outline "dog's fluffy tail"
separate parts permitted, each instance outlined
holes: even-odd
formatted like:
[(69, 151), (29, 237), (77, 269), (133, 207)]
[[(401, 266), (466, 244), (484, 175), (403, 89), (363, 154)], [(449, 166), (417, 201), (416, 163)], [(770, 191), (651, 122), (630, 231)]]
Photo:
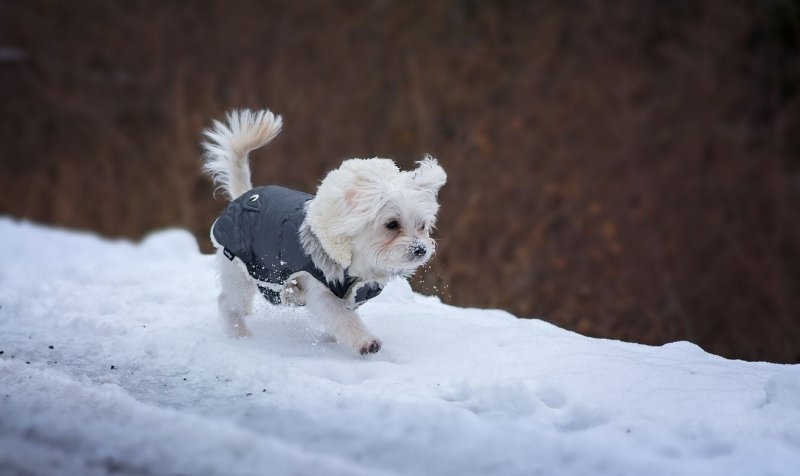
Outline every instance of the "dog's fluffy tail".
[(201, 144), (205, 152), (203, 169), (232, 201), (252, 188), (250, 167), (248, 153), (270, 142), (280, 132), (282, 125), (281, 116), (276, 116), (268, 110), (254, 112), (247, 109), (234, 110), (227, 114), (227, 125), (215, 120), (213, 127), (204, 131), (206, 140)]

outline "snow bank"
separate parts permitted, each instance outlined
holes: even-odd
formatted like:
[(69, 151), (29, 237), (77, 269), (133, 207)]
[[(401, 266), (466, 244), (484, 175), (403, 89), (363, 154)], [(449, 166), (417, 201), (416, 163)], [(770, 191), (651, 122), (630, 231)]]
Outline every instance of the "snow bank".
[(655, 474), (800, 475), (800, 367), (724, 360), (684, 341), (658, 347), (587, 338), (537, 320), (520, 320), (500, 311), (455, 308), (413, 293), (405, 282), (392, 283), (382, 295), (361, 308), (367, 324), (385, 341), (382, 352), (362, 358), (328, 341), (303, 309), (276, 309), (260, 302), (249, 322), (255, 337), (239, 341), (226, 338), (216, 315), (213, 263), (188, 233), (176, 229), (155, 233), (139, 244), (107, 241), (87, 234), (50, 229), (0, 218), (0, 455), (0, 474), (202, 474), (206, 475), (307, 474)]

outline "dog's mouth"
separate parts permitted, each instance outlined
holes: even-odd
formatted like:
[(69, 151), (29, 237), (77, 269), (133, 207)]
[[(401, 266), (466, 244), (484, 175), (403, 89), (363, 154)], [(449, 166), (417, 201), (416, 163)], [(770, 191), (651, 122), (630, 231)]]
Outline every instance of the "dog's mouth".
[(410, 268), (391, 268), (387, 270), (389, 274), (393, 277), (402, 278), (406, 279), (412, 276), (416, 272), (417, 266)]
[(417, 267), (425, 263), (428, 259), (427, 253), (420, 254), (408, 253), (405, 260), (410, 266)]
[(412, 274), (414, 271), (428, 262), (431, 256), (427, 253), (421, 255), (417, 255), (410, 253), (405, 261), (401, 266), (405, 269), (409, 270)]
[(412, 275), (418, 268), (422, 266), (431, 258), (434, 253), (434, 248), (431, 244), (419, 239), (417, 239), (405, 246), (387, 250), (385, 254), (379, 254), (377, 262), (378, 267), (394, 276), (402, 276), (407, 277)]

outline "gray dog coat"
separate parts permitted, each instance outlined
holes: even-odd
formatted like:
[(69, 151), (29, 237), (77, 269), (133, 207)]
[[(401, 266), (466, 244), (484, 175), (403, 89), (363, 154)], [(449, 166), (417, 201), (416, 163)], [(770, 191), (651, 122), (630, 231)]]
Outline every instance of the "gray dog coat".
[(306, 273), (326, 285), (333, 294), (345, 301), (345, 305), (352, 309), (381, 293), (382, 287), (378, 282), (366, 282), (358, 277), (349, 275), (345, 269), (344, 281), (327, 279), (322, 271), (315, 266), (310, 256), (305, 253), (300, 242), (299, 231), (306, 215), (306, 203), (315, 197), (309, 194), (277, 186), (264, 186), (254, 188), (231, 202), (212, 226), (211, 237), (215, 247), (221, 250), (227, 259), (242, 263), (250, 277), (255, 281), (264, 297), (273, 304), (283, 303), (282, 291), (298, 277)]

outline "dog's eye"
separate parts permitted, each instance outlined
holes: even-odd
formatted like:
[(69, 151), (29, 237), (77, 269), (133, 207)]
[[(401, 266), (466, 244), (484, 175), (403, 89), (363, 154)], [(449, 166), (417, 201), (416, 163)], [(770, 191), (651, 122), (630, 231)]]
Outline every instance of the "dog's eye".
[(398, 228), (398, 225), (397, 221), (393, 221), (395, 220), (389, 222), (385, 225), (387, 229), (394, 230)]

